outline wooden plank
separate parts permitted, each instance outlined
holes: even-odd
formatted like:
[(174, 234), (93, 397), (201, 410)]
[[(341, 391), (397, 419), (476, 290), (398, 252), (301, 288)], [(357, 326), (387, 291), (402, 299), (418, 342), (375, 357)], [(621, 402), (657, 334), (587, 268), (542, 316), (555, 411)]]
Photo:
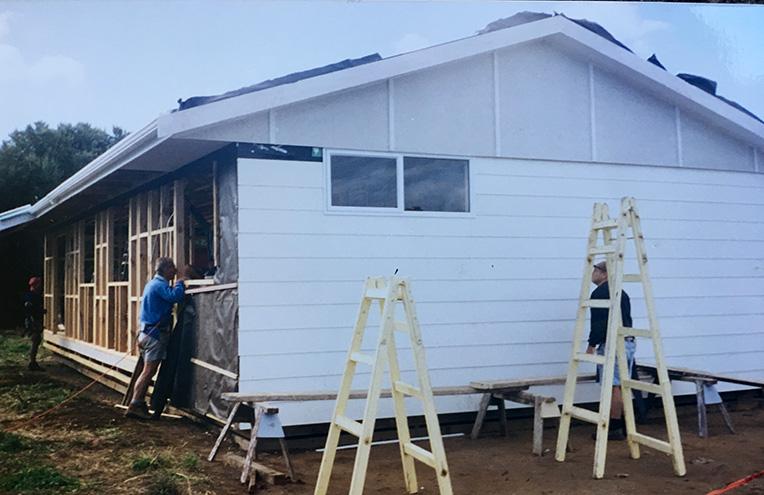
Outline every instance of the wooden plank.
[[(222, 399), (228, 401), (261, 402), (269, 401), (274, 402), (291, 402), (333, 400), (337, 399), (337, 392), (327, 391), (285, 392), (277, 392), (248, 393), (232, 392), (227, 392), (220, 395)], [(440, 396), (477, 394), (479, 392), (470, 386), (458, 386), (454, 387), (432, 387), (433, 395)], [(351, 390), (347, 399), (363, 399), (367, 397), (367, 390)], [(390, 389), (383, 389), (379, 397), (386, 398), (393, 397)]]
[[(288, 481), (287, 476), (282, 472), (252, 460), (249, 476), (257, 476), (257, 478), (271, 485), (285, 485)], [(245, 461), (244, 457), (233, 453), (226, 453), (223, 457), (223, 462), (227, 465), (236, 469), (241, 469)]]
[[(672, 379), (685, 381), (693, 381), (696, 377), (737, 384), (760, 388), (764, 388), (764, 381), (752, 379), (735, 377), (734, 376), (715, 374), (715, 373), (678, 367), (667, 367), (667, 371)], [(642, 364), (637, 364), (637, 370), (655, 374), (656, 370), (655, 366)]]
[(538, 396), (534, 398), (534, 408), (533, 431), (532, 454), (539, 456), (543, 456), (543, 425), (544, 421), (542, 415), (542, 398)]
[(227, 377), (231, 378), (235, 380), (238, 379), (238, 374), (229, 371), (196, 358), (189, 358), (192, 363), (209, 370)]
[[(483, 380), (470, 382), (470, 387), (478, 391), (489, 390), (493, 390), (510, 389), (515, 388), (520, 389), (525, 387), (564, 384), (566, 379), (564, 376), (557, 376), (555, 377), (544, 377), (524, 379), (506, 380)], [(596, 380), (596, 374), (586, 374), (575, 377), (577, 382), (587, 382)]]
[(186, 294), (194, 294), (234, 289), (238, 287), (238, 283), (234, 282), (234, 283), (211, 285), (200, 287), (192, 288), (185, 291)]

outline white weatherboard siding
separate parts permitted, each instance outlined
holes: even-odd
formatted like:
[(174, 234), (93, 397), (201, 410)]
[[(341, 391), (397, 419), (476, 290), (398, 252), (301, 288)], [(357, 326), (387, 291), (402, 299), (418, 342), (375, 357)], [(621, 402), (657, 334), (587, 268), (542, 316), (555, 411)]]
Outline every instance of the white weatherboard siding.
[[(668, 364), (749, 377), (764, 377), (761, 355), (764, 346), (764, 175), (668, 168), (471, 158), (472, 215), (421, 215), (411, 214), (366, 215), (326, 212), (325, 164), (239, 159), (240, 337), (240, 391), (337, 390), (365, 276), (392, 274), (396, 268), (411, 281), (425, 343), (430, 373), (434, 386), (463, 385), (477, 379), (501, 379), (563, 375), (567, 365), (590, 214), (594, 201), (608, 201), (614, 214), (621, 196), (635, 195), (642, 215)], [(282, 409), (286, 425), (330, 420), (332, 402), (291, 405)], [(437, 398), (438, 412), (475, 410), (476, 396)], [(626, 288), (632, 295), (636, 327), (647, 326), (641, 291)], [(597, 387), (586, 385), (578, 399), (595, 400)], [(651, 351), (643, 342), (637, 357), (649, 363)], [(412, 370), (410, 352), (402, 351), (403, 370)], [(362, 401), (354, 401), (350, 415), (361, 416)], [(368, 374), (362, 373), (354, 386), (365, 388)], [(381, 416), (391, 416), (390, 405), (383, 401)], [(552, 386), (547, 392), (559, 395), (562, 389)], [(369, 338), (365, 346), (372, 349), (375, 339)]]

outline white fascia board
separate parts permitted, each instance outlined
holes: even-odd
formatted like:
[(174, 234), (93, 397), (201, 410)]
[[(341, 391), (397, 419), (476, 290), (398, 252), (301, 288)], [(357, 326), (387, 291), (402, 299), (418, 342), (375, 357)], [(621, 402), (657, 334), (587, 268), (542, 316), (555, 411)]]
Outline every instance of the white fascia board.
[(718, 124), (760, 144), (764, 143), (764, 124), (711, 95), (674, 76), (562, 16), (555, 16), (546, 19), (442, 44), (363, 65), (279, 86), (160, 116), (157, 122), (158, 137), (166, 137), (247, 116), (255, 113), (356, 87), (518, 44), (558, 35), (555, 39), (589, 49), (588, 57), (617, 66), (633, 75), (637, 73), (653, 83), (654, 87), (666, 93), (669, 100), (677, 100), (687, 106), (723, 119)]
[(0, 232), (28, 222), (34, 219), (34, 216), (30, 213), (31, 205), (27, 204), (2, 213), (0, 213)]
[(51, 210), (58, 204), (74, 196), (89, 186), (123, 166), (138, 155), (164, 142), (156, 138), (156, 119), (140, 130), (132, 133), (63, 182), (31, 207), (31, 212), (34, 217), (39, 217)]
[(716, 122), (719, 126), (740, 134), (758, 143), (764, 143), (764, 124), (753, 118), (716, 97), (707, 93), (647, 61), (617, 46), (598, 35), (572, 22), (565, 22), (560, 33), (567, 38), (595, 52), (595, 59), (612, 67), (614, 63), (631, 73), (632, 78), (636, 74), (643, 77), (648, 84), (652, 83), (656, 88), (667, 94), (669, 100), (697, 110), (701, 113), (711, 113), (717, 118)]
[(503, 48), (516, 44), (539, 39), (560, 32), (563, 23), (570, 22), (558, 16), (477, 36), (470, 37), (395, 56), (378, 61), (267, 89), (234, 97), (188, 109), (163, 115), (158, 118), (158, 137), (165, 137), (239, 118), (262, 111), (326, 95), (347, 89), (369, 84), (419, 70)]

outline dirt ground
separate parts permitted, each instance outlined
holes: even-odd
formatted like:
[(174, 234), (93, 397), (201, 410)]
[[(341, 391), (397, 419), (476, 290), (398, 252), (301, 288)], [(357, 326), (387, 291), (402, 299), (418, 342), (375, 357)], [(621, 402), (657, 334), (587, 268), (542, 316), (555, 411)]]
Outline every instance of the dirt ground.
[[(90, 381), (48, 357), (42, 361), (45, 373), (26, 371), (21, 358), (10, 356), (14, 350), (23, 352), (23, 342), (8, 337), (7, 332), (0, 335), (0, 426), (0, 493), (219, 494), (246, 493), (235, 470), (219, 461), (208, 463), (205, 458), (218, 431), (183, 418), (146, 422), (125, 419), (114, 405), (121, 396), (99, 384), (43, 418), (29, 423), (29, 419)], [(755, 400), (729, 402), (737, 435), (728, 434), (717, 411), (709, 409), (710, 439), (697, 437), (695, 407), (680, 406), (680, 423), (688, 474), (682, 478), (674, 477), (668, 457), (644, 448), (640, 460), (630, 460), (625, 442), (610, 442), (605, 480), (591, 480), (593, 454), (592, 427), (584, 425), (571, 428), (573, 449), (564, 463), (556, 463), (550, 450), (541, 458), (531, 455), (531, 419), (510, 420), (511, 437), (499, 436), (496, 423), (487, 423), (483, 436), (475, 442), (464, 436), (444, 439), (454, 488), (456, 494), (547, 494), (570, 493), (612, 494), (705, 493), (764, 469), (764, 411)], [(404, 494), (398, 447), (394, 444), (373, 446), (365, 494)], [(300, 482), (281, 486), (260, 485), (258, 492), (276, 495), (302, 495), (312, 493), (322, 454), (312, 451), (293, 452), (293, 459)], [(355, 450), (339, 451), (329, 493), (347, 493)], [(429, 467), (416, 464), (422, 493), (437, 493), (437, 485)], [(764, 477), (731, 491), (732, 495), (764, 494)], [(661, 436), (661, 419), (657, 416), (641, 428), (646, 434)], [(551, 423), (545, 432), (545, 448), (552, 449), (557, 429)], [(280, 456), (262, 452), (261, 461), (280, 469)], [(239, 452), (230, 441), (223, 448)]]

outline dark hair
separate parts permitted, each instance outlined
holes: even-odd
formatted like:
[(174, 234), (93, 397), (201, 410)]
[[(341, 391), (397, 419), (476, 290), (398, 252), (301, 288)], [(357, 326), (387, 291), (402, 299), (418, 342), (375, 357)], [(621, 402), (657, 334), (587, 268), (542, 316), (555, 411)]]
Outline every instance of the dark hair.
[(168, 257), (160, 257), (156, 259), (154, 264), (155, 268), (155, 273), (160, 274), (164, 274), (168, 268), (175, 266), (172, 258)]

